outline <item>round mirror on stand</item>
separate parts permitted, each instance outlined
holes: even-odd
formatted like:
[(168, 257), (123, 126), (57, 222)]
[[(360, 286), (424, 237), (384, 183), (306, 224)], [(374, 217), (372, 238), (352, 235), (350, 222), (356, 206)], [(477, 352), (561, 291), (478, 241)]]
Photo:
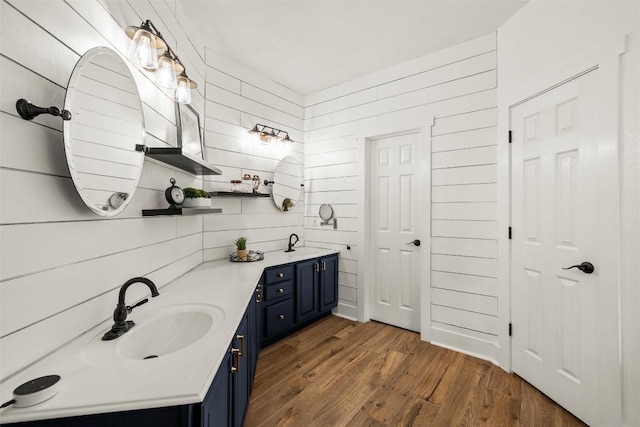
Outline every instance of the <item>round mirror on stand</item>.
[(102, 216), (114, 216), (123, 211), (131, 200), (138, 186), (144, 160), (144, 153), (136, 150), (136, 144), (144, 144), (144, 123), (142, 105), (135, 81), (127, 65), (119, 54), (107, 47), (97, 47), (89, 50), (80, 58), (71, 75), (65, 98), (65, 109), (71, 112), (71, 119), (63, 124), (65, 152), (70, 173), (75, 186), (84, 203), (95, 213)]
[(293, 207), (301, 197), (302, 189), (304, 184), (303, 179), (303, 175), (301, 166), (297, 160), (291, 156), (285, 156), (278, 164), (274, 172), (272, 196), (276, 207), (283, 211), (287, 211)]
[(333, 207), (329, 204), (322, 204), (319, 209), (319, 215), (322, 221), (320, 225), (333, 225), (333, 229), (337, 229), (337, 220), (334, 216), (334, 212)]

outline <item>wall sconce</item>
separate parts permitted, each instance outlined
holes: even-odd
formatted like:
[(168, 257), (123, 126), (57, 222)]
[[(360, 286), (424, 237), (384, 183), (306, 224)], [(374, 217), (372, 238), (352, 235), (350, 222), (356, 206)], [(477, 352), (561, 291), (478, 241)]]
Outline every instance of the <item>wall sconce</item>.
[[(162, 37), (160, 32), (150, 20), (146, 20), (139, 27), (129, 26), (125, 28), (125, 32), (132, 41), (129, 51), (129, 57), (137, 64), (154, 74), (155, 82), (160, 86), (175, 91), (173, 99), (177, 102), (187, 104), (191, 102), (191, 89), (197, 88), (197, 84), (187, 76), (184, 66), (179, 58)], [(163, 51), (159, 56), (158, 51)]]
[(290, 138), (288, 132), (270, 127), (265, 125), (260, 124), (256, 124), (253, 128), (249, 130), (249, 133), (258, 135), (260, 139), (263, 143), (269, 143), (272, 139), (281, 140), (284, 142), (294, 142)]

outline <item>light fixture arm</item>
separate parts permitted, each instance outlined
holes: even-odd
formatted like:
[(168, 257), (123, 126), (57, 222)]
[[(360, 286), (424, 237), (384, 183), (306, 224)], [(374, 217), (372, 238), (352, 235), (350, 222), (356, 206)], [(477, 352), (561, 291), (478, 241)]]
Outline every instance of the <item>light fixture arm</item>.
[[(275, 138), (280, 139), (286, 142), (294, 142), (289, 136), (288, 132), (283, 130), (278, 129), (265, 125), (257, 123), (248, 133), (254, 133), (258, 134), (262, 137)], [(284, 133), (284, 136), (280, 135)]]
[(166, 52), (168, 52), (170, 58), (181, 65), (184, 70), (184, 64), (183, 64), (176, 53), (171, 48), (164, 38), (161, 33), (153, 23), (151, 20), (147, 20), (142, 23), (140, 27), (150, 32), (155, 36), (161, 39), (164, 43), (166, 47)]

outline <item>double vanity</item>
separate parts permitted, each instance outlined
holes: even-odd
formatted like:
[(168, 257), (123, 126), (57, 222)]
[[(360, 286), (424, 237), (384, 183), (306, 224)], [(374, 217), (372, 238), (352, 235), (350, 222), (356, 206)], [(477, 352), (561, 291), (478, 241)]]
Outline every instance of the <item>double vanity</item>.
[(12, 390), (28, 380), (48, 375), (60, 375), (59, 393), (47, 401), (25, 408), (8, 407), (0, 411), (1, 423), (21, 423), (15, 425), (52, 426), (242, 426), (260, 348), (330, 313), (337, 304), (337, 251), (315, 248), (299, 248), (292, 252), (266, 252), (264, 261), (249, 263), (231, 263), (225, 260), (205, 263), (160, 289), (160, 295), (132, 311), (126, 319), (135, 321), (136, 326), (118, 338), (106, 341), (101, 339), (114, 322), (106, 321), (3, 383), (1, 393), (3, 402), (12, 399)]

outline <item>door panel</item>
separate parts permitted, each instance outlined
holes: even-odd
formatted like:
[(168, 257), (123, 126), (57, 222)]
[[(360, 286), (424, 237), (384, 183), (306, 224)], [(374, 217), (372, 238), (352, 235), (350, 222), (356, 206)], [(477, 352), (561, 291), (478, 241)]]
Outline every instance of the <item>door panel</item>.
[(420, 327), (420, 247), (407, 244), (422, 237), (416, 232), (420, 221), (429, 221), (420, 217), (420, 190), (418, 157), (420, 137), (420, 133), (410, 133), (371, 140), (371, 235), (373, 251), (371, 318), (410, 330), (419, 331)]
[[(599, 392), (602, 388), (600, 360), (609, 360), (618, 349), (598, 345), (597, 338), (600, 334), (618, 330), (617, 326), (601, 323), (599, 319), (604, 310), (609, 310), (606, 318), (616, 318), (616, 306), (599, 304), (598, 295), (603, 286), (610, 286), (614, 272), (598, 266), (598, 254), (607, 248), (599, 248), (598, 227), (617, 214), (617, 206), (601, 206), (599, 199), (603, 193), (619, 190), (601, 186), (598, 179), (598, 138), (597, 69), (511, 108), (512, 146), (512, 220), (513, 232), (511, 277), (512, 283), (512, 313), (513, 325), (512, 354), (514, 371), (587, 423), (597, 425), (607, 419), (599, 405)], [(589, 260), (597, 267), (592, 275), (575, 269), (563, 269)]]

